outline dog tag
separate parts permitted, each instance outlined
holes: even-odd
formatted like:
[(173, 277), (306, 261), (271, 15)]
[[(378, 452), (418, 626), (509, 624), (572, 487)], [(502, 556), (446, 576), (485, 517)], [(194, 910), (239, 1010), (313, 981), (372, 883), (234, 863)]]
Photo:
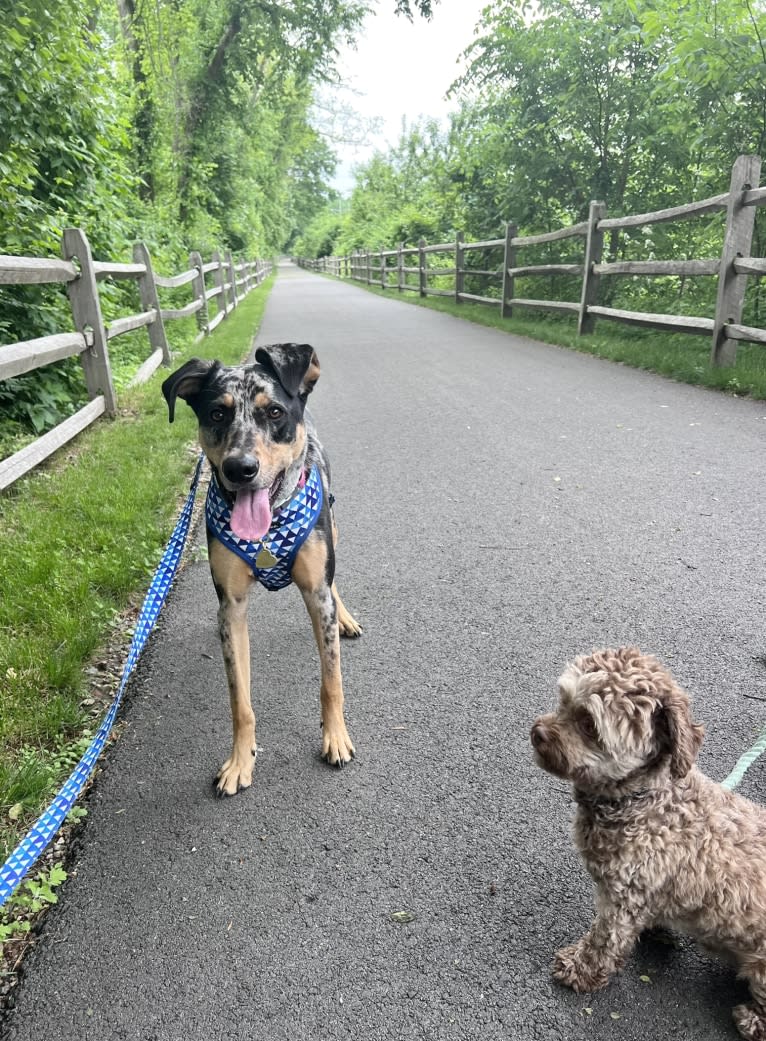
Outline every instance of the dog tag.
[(278, 559), (264, 546), (257, 555), (255, 562), (257, 568), (264, 570), (274, 567), (278, 563)]

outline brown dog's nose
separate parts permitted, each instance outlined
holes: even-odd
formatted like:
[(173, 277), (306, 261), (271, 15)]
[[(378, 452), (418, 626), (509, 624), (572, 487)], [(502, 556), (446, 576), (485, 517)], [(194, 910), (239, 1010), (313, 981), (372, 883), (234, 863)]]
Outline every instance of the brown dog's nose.
[(536, 721), (531, 728), (530, 736), (531, 742), (536, 749), (547, 741), (547, 732), (541, 721)]

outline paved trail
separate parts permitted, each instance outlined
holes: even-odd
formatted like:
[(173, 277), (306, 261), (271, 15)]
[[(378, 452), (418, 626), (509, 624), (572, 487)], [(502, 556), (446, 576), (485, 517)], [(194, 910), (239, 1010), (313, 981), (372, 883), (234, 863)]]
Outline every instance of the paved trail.
[[(480, 327), (287, 267), (280, 274), (257, 339), (311, 341), (323, 367), (311, 406), (333, 463), (339, 525), (339, 588), (366, 628), (363, 639), (343, 646), (348, 719), (359, 757), (341, 773), (318, 760), (318, 665), (304, 608), (296, 591), (255, 596), (250, 622), (260, 751), (253, 788), (231, 800), (215, 801), (210, 780), (227, 751), (229, 726), (212, 587), (204, 561), (186, 566), (128, 692), (124, 732), (95, 787), (74, 873), (31, 958), (5, 1033), (12, 1041), (220, 1041), (572, 1039), (733, 1041), (730, 1008), (745, 993), (731, 971), (687, 943), (677, 949), (643, 944), (621, 978), (600, 994), (581, 998), (548, 982), (552, 950), (579, 936), (589, 921), (592, 889), (569, 843), (570, 800), (566, 787), (535, 768), (527, 745), (530, 720), (552, 702), (559, 669), (575, 652), (633, 641), (665, 658), (695, 697), (696, 715), (708, 724), (701, 766), (720, 779), (753, 741), (766, 713), (766, 586), (763, 573), (765, 404), (737, 400)], [(741, 789), (766, 801), (766, 766), (757, 764)]]

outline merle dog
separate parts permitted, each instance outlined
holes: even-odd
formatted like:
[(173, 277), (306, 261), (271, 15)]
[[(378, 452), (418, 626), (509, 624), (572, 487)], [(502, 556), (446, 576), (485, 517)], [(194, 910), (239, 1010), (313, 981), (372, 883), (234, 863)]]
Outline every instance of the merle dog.
[(226, 368), (219, 362), (193, 358), (166, 379), (162, 386), (172, 423), (177, 396), (189, 403), (198, 418), (200, 443), (213, 468), (206, 509), (210, 569), (219, 600), (218, 622), (230, 695), (233, 729), (233, 749), (216, 777), (217, 793), (231, 795), (251, 784), (256, 752), (255, 721), (250, 692), (250, 660), (247, 621), (247, 596), (256, 581), (273, 590), (295, 581), (302, 595), (311, 619), (321, 661), (321, 723), (323, 730), (322, 754), (328, 762), (341, 767), (353, 757), (354, 749), (344, 721), (339, 635), (357, 637), (362, 629), (343, 605), (334, 583), (336, 528), (333, 515), (328, 462), (305, 405), (321, 371), (317, 356), (311, 345), (288, 343), (258, 347), (253, 364)]

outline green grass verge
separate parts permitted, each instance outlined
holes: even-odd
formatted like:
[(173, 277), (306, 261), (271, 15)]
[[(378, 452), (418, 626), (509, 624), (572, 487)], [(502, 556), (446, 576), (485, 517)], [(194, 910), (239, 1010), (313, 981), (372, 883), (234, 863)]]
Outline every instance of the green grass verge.
[[(160, 386), (168, 371), (162, 368), (142, 387), (119, 392), (119, 416), (94, 424), (44, 465), (0, 495), (0, 557), (3, 561), (3, 590), (0, 599), (0, 862), (6, 856), (81, 755), (112, 694), (121, 669), (131, 626), (173, 526), (196, 459), (196, 425), (190, 409), (177, 410), (175, 423), (170, 426)], [(176, 351), (175, 365), (196, 354), (235, 364), (247, 354), (275, 276), (250, 293), (212, 335), (195, 346), (192, 321), (183, 347)]]
[(726, 368), (713, 368), (710, 363), (710, 338), (685, 334), (668, 334), (661, 331), (632, 328), (604, 320), (599, 321), (593, 334), (578, 337), (576, 320), (568, 316), (552, 318), (542, 313), (504, 319), (499, 316), (499, 307), (473, 302), (458, 303), (447, 297), (421, 297), (414, 291), (400, 292), (394, 288), (384, 289), (358, 282), (353, 283), (367, 291), (449, 314), (482, 325), (590, 354), (637, 368), (654, 372), (678, 381), (703, 386), (757, 399), (766, 399), (766, 347), (756, 344), (738, 343), (736, 365)]

